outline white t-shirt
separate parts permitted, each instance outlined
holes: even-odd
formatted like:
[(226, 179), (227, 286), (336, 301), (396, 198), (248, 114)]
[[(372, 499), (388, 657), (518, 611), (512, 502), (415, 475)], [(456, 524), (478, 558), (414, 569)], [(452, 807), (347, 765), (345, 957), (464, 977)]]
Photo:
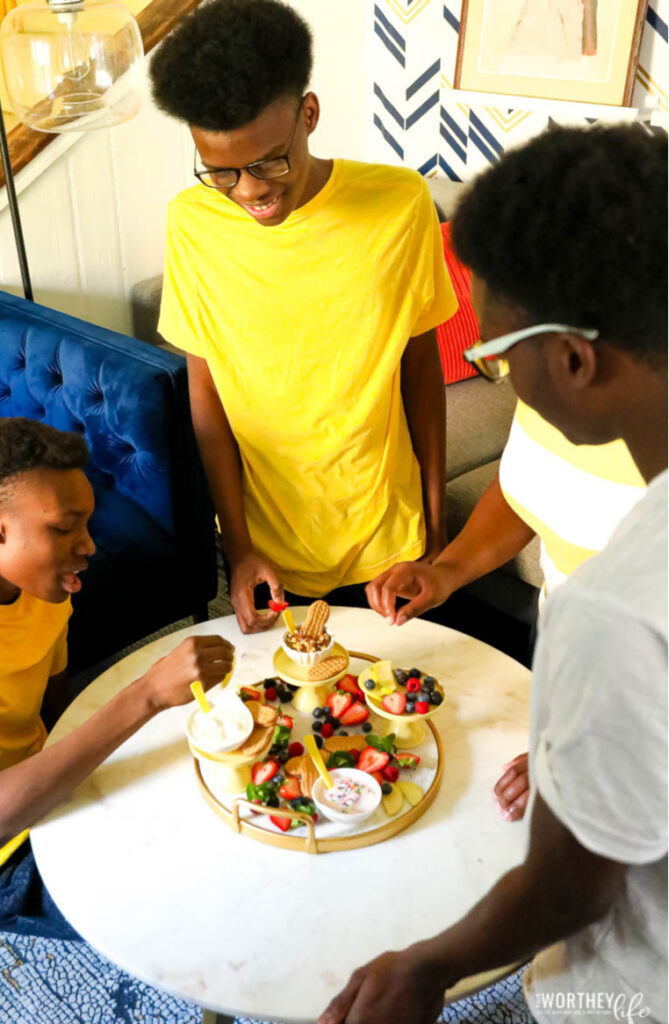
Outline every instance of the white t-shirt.
[(585, 563), (546, 602), (534, 666), (530, 742), (531, 787), (584, 847), (598, 855), (630, 865), (614, 905), (603, 919), (537, 955), (526, 976), (525, 989), (530, 1009), (540, 1024), (570, 1024), (600, 1020), (667, 1022), (667, 474), (666, 470), (652, 482), (644, 499), (625, 517), (605, 550)]

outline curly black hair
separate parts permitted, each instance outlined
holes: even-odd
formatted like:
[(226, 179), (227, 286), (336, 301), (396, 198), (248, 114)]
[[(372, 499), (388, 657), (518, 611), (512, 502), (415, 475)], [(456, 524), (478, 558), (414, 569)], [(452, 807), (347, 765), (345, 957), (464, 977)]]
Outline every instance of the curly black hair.
[(528, 324), (550, 321), (599, 330), (601, 337), (644, 359), (666, 359), (667, 335), (667, 138), (665, 132), (651, 133), (640, 124), (582, 128), (551, 127), (519, 149), (508, 152), (499, 162), (476, 179), (459, 204), (452, 223), (452, 240), (457, 254), (496, 295), (527, 313)]
[(307, 88), (312, 66), (312, 38), (307, 24), (291, 7), (276, 0), (210, 0), (184, 19), (166, 39), (152, 59), (150, 69), (154, 101), (165, 112), (198, 128), (210, 131), (228, 131), (252, 122), (271, 102), (284, 97), (301, 98)]
[(90, 455), (86, 443), (79, 434), (58, 430), (42, 422), (20, 417), (0, 418), (0, 498), (11, 488), (14, 477), (31, 470), (44, 468), (60, 470), (83, 469)]

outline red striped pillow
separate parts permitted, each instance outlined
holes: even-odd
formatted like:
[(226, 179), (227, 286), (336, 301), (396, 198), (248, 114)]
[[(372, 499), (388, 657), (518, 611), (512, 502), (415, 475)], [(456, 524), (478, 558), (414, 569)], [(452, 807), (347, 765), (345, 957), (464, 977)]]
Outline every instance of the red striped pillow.
[(462, 352), (479, 338), (479, 328), (471, 302), (471, 271), (459, 262), (451, 246), (451, 238), (450, 223), (441, 223), (441, 228), (445, 261), (459, 306), (455, 315), (436, 329), (445, 385), (476, 376), (478, 372), (473, 364), (468, 363), (462, 356)]

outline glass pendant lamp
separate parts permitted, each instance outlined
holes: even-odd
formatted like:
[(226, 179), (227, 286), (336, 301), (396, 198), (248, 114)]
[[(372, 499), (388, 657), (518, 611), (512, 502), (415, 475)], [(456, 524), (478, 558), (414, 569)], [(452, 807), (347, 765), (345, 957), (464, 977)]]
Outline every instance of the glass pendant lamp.
[(141, 80), (143, 72), (143, 45), (137, 21), (124, 6), (115, 0), (31, 0), (10, 10), (0, 25), (0, 51), (7, 90), (15, 116), (28, 127), (48, 133), (77, 132), (108, 127), (129, 119), (138, 112), (141, 102)]

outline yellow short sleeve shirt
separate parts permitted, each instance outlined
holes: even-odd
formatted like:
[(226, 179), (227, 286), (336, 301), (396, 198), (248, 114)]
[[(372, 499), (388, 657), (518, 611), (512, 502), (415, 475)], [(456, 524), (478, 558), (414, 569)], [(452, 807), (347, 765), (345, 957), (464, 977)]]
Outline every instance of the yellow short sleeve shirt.
[(415, 171), (336, 160), (325, 188), (277, 227), (263, 227), (224, 195), (198, 184), (173, 200), (168, 217), (166, 264), (159, 331), (170, 342), (207, 362), (240, 450), (247, 521), (254, 546), (280, 566), (282, 582), (291, 590), (313, 597), (341, 585), (365, 582), (398, 560), (420, 557), (425, 543), (420, 470), (412, 448), (400, 392), (400, 363), (408, 341), (452, 317), (457, 304), (444, 263), (439, 226), (427, 184)]
[(60, 604), (47, 603), (22, 591), (16, 601), (8, 605), (0, 605), (0, 770), (7, 768), (38, 752), (42, 747), (46, 738), (46, 730), (39, 715), (47, 683), (50, 677), (64, 670), (67, 665), (67, 628), (72, 609), (70, 599)]

